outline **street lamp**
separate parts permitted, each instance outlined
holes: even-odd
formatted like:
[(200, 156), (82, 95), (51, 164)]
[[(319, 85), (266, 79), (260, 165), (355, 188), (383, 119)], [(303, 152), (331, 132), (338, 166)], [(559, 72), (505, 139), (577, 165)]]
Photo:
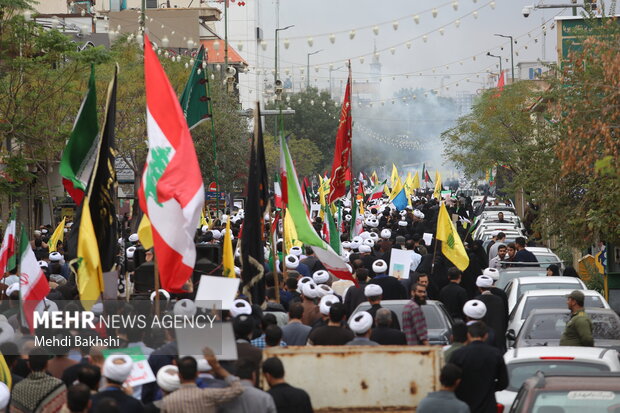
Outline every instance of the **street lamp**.
[(513, 45), (514, 41), (512, 36), (499, 34), (495, 34), (494, 36), (496, 36), (504, 38), (509, 38), (510, 40), (511, 63), (511, 83), (514, 84), (514, 62)]
[(487, 56), (497, 58), (499, 59), (499, 63), (500, 75), (501, 77), (503, 75), (502, 64), (502, 57), (497, 55), (494, 55), (489, 52), (487, 52)]
[(330, 98), (333, 98), (332, 93), (332, 72), (335, 71), (339, 70), (344, 67), (344, 65), (334, 69), (330, 67), (329, 70), (329, 86)]
[(291, 28), (295, 26), (294, 25), (290, 25), (283, 28), (276, 28), (275, 31), (275, 66), (274, 81), (274, 85), (278, 78), (278, 35), (279, 31), (283, 31)]
[[(278, 79), (278, 35), (279, 31), (283, 31), (288, 29), (294, 27), (294, 25), (290, 25), (283, 28), (275, 28), (275, 60), (274, 83), (274, 90), (275, 98), (278, 102), (278, 106), (281, 112), (280, 94), (281, 94), (281, 83)], [(274, 133), (274, 139), (278, 134), (278, 123), (279, 119), (277, 115), (275, 116)], [(280, 88), (280, 93), (277, 92)]]
[(307, 55), (307, 88), (309, 88), (310, 84), (310, 56), (313, 55), (314, 55), (322, 51), (322, 49), (311, 53), (309, 53)]

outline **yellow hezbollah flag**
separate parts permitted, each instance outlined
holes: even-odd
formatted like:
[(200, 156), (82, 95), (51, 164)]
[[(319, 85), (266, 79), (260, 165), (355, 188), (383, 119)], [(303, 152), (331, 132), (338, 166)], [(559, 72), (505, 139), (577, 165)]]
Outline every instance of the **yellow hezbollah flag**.
[(62, 221), (60, 222), (50, 238), (48, 244), (49, 248), (49, 252), (52, 252), (57, 251), (57, 247), (58, 241), (63, 241), (64, 239), (64, 230), (66, 219), (66, 217), (63, 217)]
[(137, 231), (140, 242), (144, 248), (148, 250), (154, 246), (153, 242), (151, 222), (146, 214), (143, 214), (142, 218)]
[(77, 260), (78, 264), (77, 277), (77, 283), (80, 299), (84, 308), (89, 311), (94, 304), (99, 298), (103, 290), (102, 270), (99, 252), (98, 245), (91, 217), (89, 203), (90, 203), (89, 196), (85, 196), (83, 201), (81, 222), (79, 228), (77, 250)]
[(378, 177), (376, 171), (373, 170), (372, 174), (371, 175), (371, 180), (374, 185), (376, 185), (379, 181), (378, 182)]
[(393, 167), (391, 175), (391, 186), (393, 189), (395, 185), (397, 180), (399, 177), (398, 171), (395, 165), (393, 163)]
[(230, 219), (227, 219), (226, 227), (223, 244), (223, 263), (222, 261), (223, 269), (223, 277), (235, 278), (236, 276), (235, 271), (233, 249), (232, 251), (232, 242), (230, 234)]
[(406, 180), (405, 178), (404, 186), (406, 193), (408, 197), (413, 193), (413, 187), (412, 189), (413, 183), (413, 178), (410, 172), (409, 171)]
[(5, 383), (7, 386), (10, 391), (12, 387), (12, 377), (11, 372), (5, 360), (4, 356), (0, 353), (0, 381)]
[(463, 271), (469, 266), (469, 259), (459, 235), (458, 234), (454, 225), (450, 218), (444, 203), (441, 203), (438, 217), (436, 239), (442, 242), (442, 254), (458, 268)]
[(441, 199), (441, 195), (442, 187), (441, 177), (438, 171), (436, 171), (435, 180), (435, 187), (433, 195), (433, 197), (437, 199)]
[(296, 227), (291, 215), (287, 208), (286, 212), (283, 225), (284, 225), (284, 244), (285, 250), (283, 251), (285, 256), (289, 254), (290, 249), (294, 246), (300, 246), (300, 247), (304, 244), (298, 240), (297, 235)]
[(412, 190), (415, 190), (420, 188), (420, 182), (418, 173), (417, 170), (413, 178), (412, 186)]
[(397, 178), (396, 182), (391, 191), (390, 199), (390, 203), (403, 189), (403, 185), (401, 180), (399, 176), (397, 176)]
[(208, 228), (209, 226), (205, 216), (204, 209), (201, 209), (201, 213), (199, 226), (198, 227), (199, 229), (206, 225)]

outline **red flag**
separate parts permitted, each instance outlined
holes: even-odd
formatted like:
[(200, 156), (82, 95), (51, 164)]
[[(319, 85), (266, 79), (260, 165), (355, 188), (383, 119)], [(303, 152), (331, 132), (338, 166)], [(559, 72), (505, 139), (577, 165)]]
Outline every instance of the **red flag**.
[(349, 64), (349, 75), (344, 95), (336, 141), (330, 184), (330, 192), (328, 198), (329, 205), (339, 198), (345, 195), (346, 192), (345, 183), (347, 176), (351, 176), (350, 168), (351, 166), (351, 155), (352, 124), (350, 99), (351, 91), (351, 68)]
[(500, 95), (504, 88), (505, 82), (504, 77), (505, 79), (504, 72), (505, 71), (502, 71), (499, 76), (498, 81), (496, 88), (498, 89), (498, 93), (493, 96), (497, 97)]

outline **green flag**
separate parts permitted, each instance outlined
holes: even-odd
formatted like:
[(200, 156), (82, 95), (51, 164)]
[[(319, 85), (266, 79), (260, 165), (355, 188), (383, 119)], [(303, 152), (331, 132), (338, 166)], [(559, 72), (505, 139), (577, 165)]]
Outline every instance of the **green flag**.
[(180, 99), (180, 103), (190, 130), (199, 124), (203, 121), (208, 119), (211, 115), (210, 111), (209, 98), (207, 95), (207, 88), (208, 78), (206, 68), (205, 50), (203, 45), (197, 54), (193, 68)]
[(331, 211), (331, 207), (326, 205), (325, 212), (325, 218), (327, 222), (327, 226), (329, 231), (329, 243), (332, 248), (337, 254), (341, 254), (341, 249), (340, 234)]

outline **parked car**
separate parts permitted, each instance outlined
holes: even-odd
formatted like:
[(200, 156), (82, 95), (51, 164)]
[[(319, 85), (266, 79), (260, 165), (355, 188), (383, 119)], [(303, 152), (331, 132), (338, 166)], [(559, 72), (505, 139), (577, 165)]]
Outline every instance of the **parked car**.
[(503, 406), (504, 411), (508, 411), (511, 407), (519, 389), (528, 378), (535, 375), (538, 370), (548, 374), (570, 374), (579, 375), (583, 373), (614, 372), (620, 372), (620, 362), (617, 351), (612, 349), (603, 349), (592, 347), (563, 347), (560, 354), (557, 347), (540, 346), (515, 349), (509, 349), (504, 355), (504, 360), (508, 371), (509, 383), (507, 389), (495, 393), (497, 404)]
[(573, 277), (566, 277), (558, 276), (546, 277), (536, 276), (534, 277), (525, 277), (515, 278), (508, 283), (504, 289), (508, 298), (509, 313), (511, 312), (518, 301), (525, 292), (534, 290), (559, 289), (586, 290), (587, 288), (581, 279)]
[[(536, 346), (558, 346), (562, 334), (569, 319), (570, 315), (569, 311), (564, 309), (536, 309), (531, 311), (524, 323), (518, 335), (514, 340), (514, 347), (518, 348)], [(592, 321), (593, 327), (592, 332), (595, 346), (603, 348), (613, 348), (620, 351), (620, 318), (617, 313), (611, 309), (595, 308), (588, 308), (586, 313)]]
[(533, 266), (531, 267), (513, 267), (501, 269), (499, 271), (499, 277), (496, 283), (496, 287), (501, 289), (505, 289), (509, 282), (514, 279), (518, 278), (527, 277), (547, 277), (546, 269), (538, 266)]
[[(567, 289), (558, 289), (556, 290), (537, 290), (525, 292), (510, 314), (508, 324), (508, 328), (507, 332), (511, 332), (516, 336), (519, 332), (525, 320), (533, 309), (559, 309), (566, 308), (566, 296), (573, 290)], [(583, 290), (585, 298), (585, 306), (586, 310), (592, 308), (610, 308), (610, 306), (601, 294), (593, 290)]]
[(620, 406), (620, 373), (612, 372), (605, 372), (570, 374), (551, 374), (537, 371), (536, 375), (526, 380), (521, 387), (510, 409), (510, 413), (580, 413), (584, 412), (593, 413), (617, 413)]
[[(429, 342), (432, 345), (445, 345), (449, 344), (449, 339), (452, 332), (453, 321), (444, 306), (440, 301), (432, 300), (427, 300), (427, 304), (422, 306), (422, 310), (424, 314), (427, 326)], [(381, 306), (387, 308), (396, 313), (401, 329), (403, 325), (402, 318), (403, 307), (411, 300), (382, 300)], [(371, 305), (367, 302), (359, 304), (352, 314), (362, 311), (368, 310)]]
[(526, 251), (527, 250), (533, 253), (536, 257), (541, 266), (545, 268), (550, 264), (555, 264), (559, 266), (562, 271), (565, 267), (564, 264), (560, 259), (551, 249), (544, 247), (526, 247)]

